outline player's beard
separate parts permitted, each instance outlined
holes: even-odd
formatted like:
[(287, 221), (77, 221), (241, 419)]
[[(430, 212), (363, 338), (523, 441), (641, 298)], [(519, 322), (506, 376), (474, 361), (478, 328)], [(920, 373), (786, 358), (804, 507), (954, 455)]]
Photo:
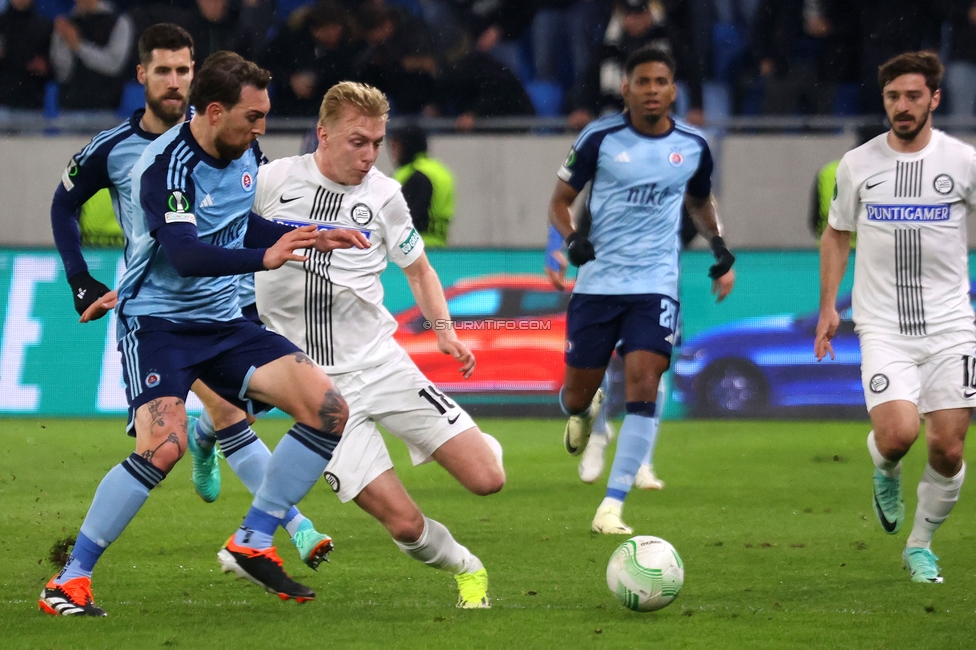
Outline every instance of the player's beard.
[(221, 160), (238, 160), (251, 146), (251, 142), (237, 145), (230, 143), (223, 139), (219, 132), (215, 137), (214, 146)]
[[(930, 118), (931, 111), (926, 110), (920, 117), (915, 128), (909, 131), (900, 132), (893, 124), (892, 131), (896, 137), (905, 142), (910, 142), (914, 140), (925, 126)], [(895, 119), (899, 118), (896, 114)]]
[[(176, 124), (184, 118), (186, 113), (188, 102), (188, 98), (175, 91), (167, 94), (161, 97), (153, 97), (147, 91), (145, 98), (148, 109), (167, 125), (172, 126)], [(168, 99), (175, 99), (180, 100), (179, 106), (172, 106), (162, 103)]]

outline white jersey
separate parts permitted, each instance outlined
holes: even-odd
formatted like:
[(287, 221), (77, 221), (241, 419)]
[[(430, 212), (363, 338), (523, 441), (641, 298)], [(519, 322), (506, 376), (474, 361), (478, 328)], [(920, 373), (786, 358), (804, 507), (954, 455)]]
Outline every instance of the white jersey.
[(319, 172), (312, 154), (278, 159), (260, 168), (253, 211), (270, 220), (291, 225), (317, 224), (321, 227), (358, 229), (368, 237), (371, 248), (336, 250), (325, 254), (310, 249), (307, 262), (289, 262), (279, 269), (255, 274), (256, 304), (263, 323), (299, 346), (330, 373), (345, 373), (378, 365), (398, 355), (400, 348), (392, 338), (397, 326), (394, 318), (383, 305), (384, 290), (379, 278), (389, 259), (404, 268), (418, 259), (424, 250), (422, 239), (415, 229), (399, 183), (373, 168), (358, 186), (346, 186), (332, 182)]
[(927, 147), (916, 153), (898, 153), (888, 145), (886, 133), (845, 154), (837, 169), (835, 191), (829, 214), (829, 224), (838, 231), (857, 231), (853, 299), (853, 317), (858, 334), (892, 334), (921, 336), (954, 330), (974, 330), (974, 315), (969, 296), (966, 218), (976, 204), (976, 149), (936, 129)]

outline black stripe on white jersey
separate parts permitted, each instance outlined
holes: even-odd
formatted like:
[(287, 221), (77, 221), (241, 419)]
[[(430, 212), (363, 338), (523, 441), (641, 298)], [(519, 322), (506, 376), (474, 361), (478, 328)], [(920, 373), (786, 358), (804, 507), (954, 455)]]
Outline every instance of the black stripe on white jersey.
[(334, 286), (330, 278), (331, 252), (326, 253), (310, 250), (304, 264), (305, 272), (305, 300), (306, 352), (318, 365), (329, 366), (334, 365), (333, 331), (332, 326), (332, 309)]
[(315, 221), (334, 221), (337, 219), (341, 206), (344, 194), (329, 191), (322, 187), (318, 187), (313, 201), (313, 205), (310, 211), (309, 218)]
[(897, 198), (908, 197), (920, 197), (922, 192), (922, 180), (923, 160), (911, 162), (896, 162), (895, 192), (894, 196)]
[(922, 249), (921, 229), (896, 229), (894, 233), (895, 237), (895, 273), (899, 330), (902, 335), (926, 335), (926, 326), (922, 287)]

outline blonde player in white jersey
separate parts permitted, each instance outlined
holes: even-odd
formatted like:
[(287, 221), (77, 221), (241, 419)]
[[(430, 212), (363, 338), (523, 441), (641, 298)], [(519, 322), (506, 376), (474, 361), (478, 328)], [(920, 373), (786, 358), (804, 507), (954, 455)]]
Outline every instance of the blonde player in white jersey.
[(920, 415), (924, 418), (929, 460), (918, 486), (917, 514), (902, 557), (915, 582), (941, 583), (943, 579), (931, 546), (932, 535), (947, 517), (958, 498), (965, 474), (963, 448), (972, 410), (976, 403), (976, 333), (970, 300), (965, 218), (976, 210), (976, 149), (932, 128), (931, 114), (939, 104), (943, 67), (934, 53), (916, 52), (895, 56), (878, 70), (890, 131), (845, 154), (837, 170), (835, 192), (821, 246), (820, 314), (814, 350), (818, 361), (834, 353), (830, 341), (840, 324), (835, 299), (847, 265), (850, 233), (858, 232), (853, 294), (853, 316), (862, 352), (862, 382), (872, 427), (867, 443), (874, 465), (874, 510), (884, 530), (891, 535), (899, 532), (905, 512), (900, 483), (901, 461), (920, 434)]
[(385, 94), (367, 85), (345, 81), (331, 88), (323, 98), (317, 130), (318, 146), (314, 153), (276, 160), (261, 169), (253, 211), (274, 221), (360, 229), (372, 244), (359, 255), (319, 255), (310, 251), (307, 262), (290, 264), (274, 273), (255, 274), (257, 305), (263, 323), (300, 347), (327, 371), (351, 408), (344, 435), (324, 476), (343, 503), (351, 500), (382, 523), (405, 554), (455, 575), (460, 593), (459, 608), (488, 608), (487, 574), (480, 560), (456, 541), (442, 524), (425, 517), (398, 479), (376, 423), (405, 441), (415, 465), (434, 459), (471, 492), (484, 496), (499, 491), (505, 483), (500, 446), (493, 437), (482, 433), (464, 410), (437, 390), (393, 339), (397, 323), (384, 306), (380, 276), (390, 259), (403, 269), (414, 297), (425, 318), (434, 325), (439, 350), (455, 358), (465, 379), (474, 371), (475, 358), (449, 326), (450, 317), (440, 281), (427, 258), (398, 183), (373, 167), (384, 138), (389, 107)]

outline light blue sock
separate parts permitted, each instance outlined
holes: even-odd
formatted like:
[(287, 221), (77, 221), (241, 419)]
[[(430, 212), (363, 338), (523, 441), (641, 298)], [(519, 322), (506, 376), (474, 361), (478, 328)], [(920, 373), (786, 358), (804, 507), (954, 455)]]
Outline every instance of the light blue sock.
[(259, 509), (252, 505), (241, 526), (235, 534), (234, 539), (235, 543), (241, 546), (259, 549), (264, 549), (272, 546), (274, 532), (281, 522), (280, 518)]
[(623, 502), (631, 488), (642, 461), (647, 455), (652, 436), (655, 402), (627, 402), (626, 407), (627, 412), (619, 433), (615, 456), (607, 486), (606, 497)]
[(194, 429), (199, 446), (204, 449), (209, 449), (213, 447), (217, 440), (215, 426), (207, 410), (205, 408), (197, 420)]
[(150, 490), (165, 478), (166, 474), (134, 452), (125, 460), (111, 469), (99, 484), (68, 563), (55, 582), (59, 584), (78, 577), (90, 577), (94, 566), (105, 549), (117, 539), (148, 498)]
[(292, 539), (298, 532), (302, 531), (315, 530), (312, 522), (301, 514), (294, 506), (285, 517), (282, 525)]
[(252, 495), (257, 493), (264, 478), (266, 469), (271, 457), (271, 452), (263, 442), (258, 438), (250, 427), (246, 419), (242, 419), (240, 422), (214, 433), (224, 456), (231, 468)]
[(608, 432), (608, 422), (607, 409), (609, 402), (610, 392), (610, 380), (608, 371), (604, 376), (601, 386), (604, 392), (604, 400), (603, 405), (593, 423), (591, 435), (606, 435)]
[(663, 413), (664, 407), (666, 403), (667, 389), (665, 378), (662, 376), (659, 382), (659, 390), (657, 395), (656, 410), (653, 420), (653, 428), (650, 437), (650, 444), (646, 455), (643, 464), (648, 465), (653, 465), (653, 457)]
[(297, 422), (276, 446), (266, 470), (265, 478), (255, 496), (253, 503), (254, 507), (281, 520), (287, 515), (288, 511), (308, 493), (322, 475), (340, 438), (332, 434), (314, 429)]
[[(230, 427), (215, 432), (226, 460), (232, 469), (252, 495), (256, 494), (260, 488), (272, 455), (265, 443), (256, 436), (246, 419)], [(282, 525), (292, 538), (305, 518), (293, 505), (284, 517)]]

